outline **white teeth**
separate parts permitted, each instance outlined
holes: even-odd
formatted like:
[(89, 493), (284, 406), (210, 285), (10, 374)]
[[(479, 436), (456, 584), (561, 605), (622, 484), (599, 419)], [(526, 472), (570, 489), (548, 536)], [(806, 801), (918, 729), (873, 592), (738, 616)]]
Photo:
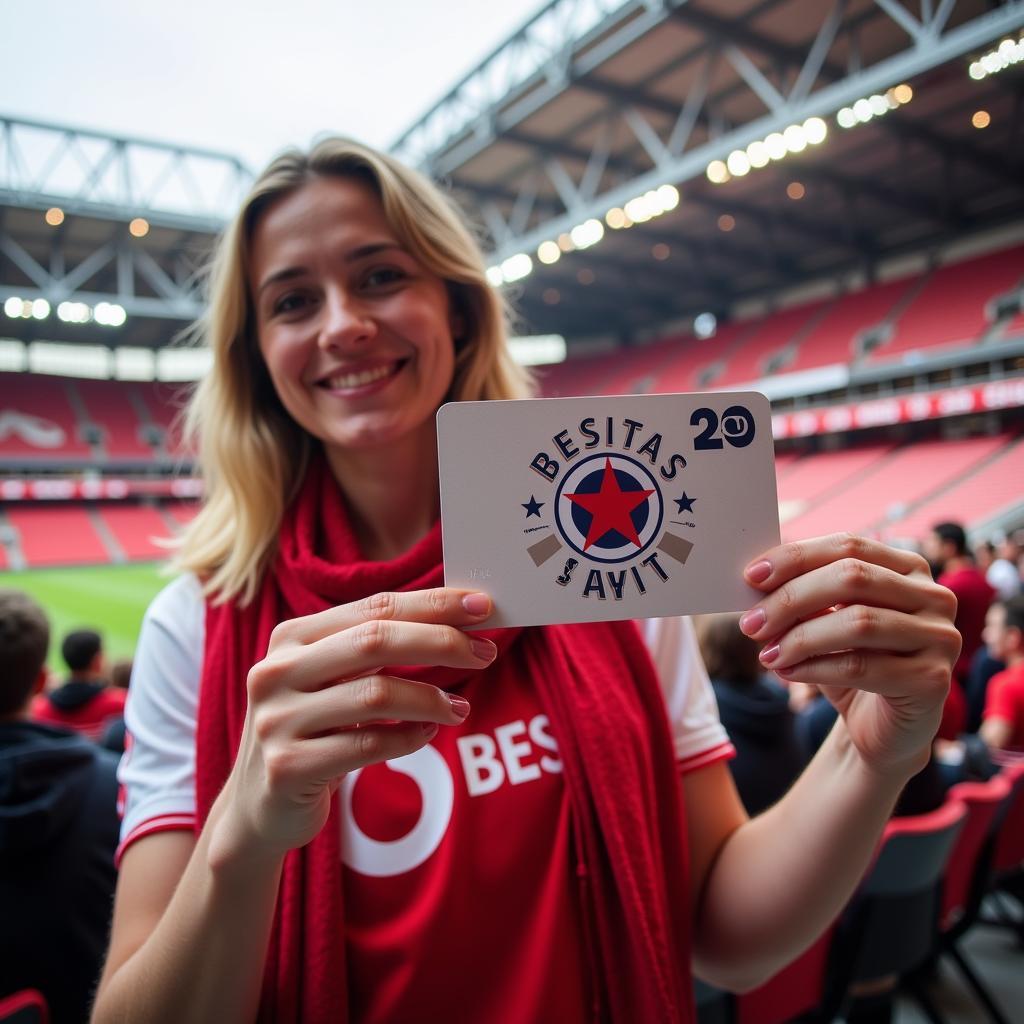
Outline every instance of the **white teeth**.
[(327, 379), (328, 386), (333, 389), (348, 389), (367, 385), (390, 375), (394, 370), (393, 364), (361, 372), (334, 376)]

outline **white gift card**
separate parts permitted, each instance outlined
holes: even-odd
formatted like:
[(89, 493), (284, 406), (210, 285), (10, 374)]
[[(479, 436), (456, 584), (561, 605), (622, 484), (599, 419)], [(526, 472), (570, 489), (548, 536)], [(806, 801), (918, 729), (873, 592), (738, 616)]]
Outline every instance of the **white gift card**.
[(770, 405), (765, 396), (753, 392), (451, 403), (441, 407), (437, 416), (445, 585), (484, 590), (494, 599), (495, 611), (484, 628), (625, 619), (746, 610), (759, 595), (742, 580), (743, 567), (756, 555), (780, 542)]

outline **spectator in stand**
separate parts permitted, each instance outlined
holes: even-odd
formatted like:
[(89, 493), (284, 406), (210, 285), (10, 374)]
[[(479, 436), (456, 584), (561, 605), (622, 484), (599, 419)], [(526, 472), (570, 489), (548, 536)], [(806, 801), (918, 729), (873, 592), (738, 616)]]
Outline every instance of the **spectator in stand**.
[(1006, 601), (997, 602), (989, 609), (984, 633), (985, 641), (991, 654), (1006, 664), (1006, 670), (993, 676), (989, 682), (982, 725), (979, 733), (992, 750), (1024, 753), (1024, 596), (1018, 596)]
[(962, 637), (962, 648), (953, 672), (954, 680), (960, 685), (951, 688), (938, 735), (945, 739), (955, 739), (964, 729), (967, 719), (966, 686), (972, 658), (982, 644), (981, 637), (987, 611), (996, 593), (969, 556), (965, 530), (962, 525), (952, 522), (944, 522), (935, 525), (926, 543), (926, 556), (933, 567), (937, 582), (954, 593), (958, 602), (955, 624)]
[(975, 545), (973, 552), (973, 556), (975, 564), (979, 570), (987, 575), (989, 569), (996, 557), (996, 553), (995, 544), (990, 540), (986, 540)]
[(743, 803), (750, 815), (758, 814), (780, 799), (800, 773), (804, 764), (794, 731), (794, 718), (785, 689), (765, 674), (758, 658), (760, 647), (740, 631), (738, 615), (721, 614), (701, 617), (696, 624), (700, 650), (717, 699), (721, 721), (736, 750), (736, 757), (729, 765)]
[(66, 683), (47, 694), (41, 694), (34, 703), (31, 715), (38, 721), (59, 725), (76, 730), (92, 740), (98, 741), (109, 725), (123, 716), (126, 691), (111, 687), (104, 676), (104, 658), (101, 635), (94, 630), (82, 629), (67, 634), (62, 643), (62, 656), (70, 672)]
[(0, 997), (29, 987), (39, 990), (47, 1000), (53, 1024), (78, 1024), (86, 1020), (106, 945), (116, 877), (114, 855), (118, 834), (116, 759), (74, 732), (29, 720), (29, 705), (45, 684), (49, 626), (44, 612), (25, 593), (0, 589), (0, 973)]
[(110, 668), (109, 673), (110, 685), (116, 688), (128, 691), (133, 664), (132, 659), (128, 658), (122, 658), (113, 662)]
[(994, 551), (995, 556), (986, 571), (986, 580), (992, 586), (1000, 600), (1009, 600), (1022, 592), (1022, 581), (1018, 561), (1021, 556), (1021, 546), (1016, 536), (1008, 536), (1001, 539)]

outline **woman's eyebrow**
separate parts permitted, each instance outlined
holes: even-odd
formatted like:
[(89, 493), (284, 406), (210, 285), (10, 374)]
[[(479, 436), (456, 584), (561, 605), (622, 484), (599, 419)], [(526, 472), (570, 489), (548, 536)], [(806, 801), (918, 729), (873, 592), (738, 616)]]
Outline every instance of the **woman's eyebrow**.
[[(372, 243), (361, 246), (346, 253), (344, 257), (345, 262), (352, 263), (384, 251), (396, 250), (401, 252), (405, 251), (397, 242), (388, 242)], [(305, 267), (295, 266), (281, 269), (270, 274), (260, 285), (256, 294), (260, 295), (268, 286), (301, 276), (308, 272)]]

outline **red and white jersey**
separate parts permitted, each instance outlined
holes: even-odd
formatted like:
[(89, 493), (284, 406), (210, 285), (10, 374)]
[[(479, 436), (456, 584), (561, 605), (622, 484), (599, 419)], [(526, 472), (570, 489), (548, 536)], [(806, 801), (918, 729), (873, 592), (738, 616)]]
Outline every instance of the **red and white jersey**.
[[(352, 1019), (366, 1022), (407, 1020), (494, 1021), (522, 1024), (543, 1020), (582, 1022), (591, 1019), (590, 982), (567, 795), (556, 740), (529, 678), (498, 690), (482, 672), (460, 688), (473, 710), (462, 726), (442, 728), (431, 743), (414, 754), (349, 774), (340, 788), (345, 925)], [(152, 831), (192, 827), (194, 820), (194, 736), (204, 635), (204, 605), (197, 581), (184, 576), (162, 591), (146, 614), (135, 660), (127, 714), (131, 744), (119, 773), (126, 792), (121, 847)], [(680, 769), (686, 772), (732, 755), (688, 619), (662, 619), (639, 623), (660, 677)]]

